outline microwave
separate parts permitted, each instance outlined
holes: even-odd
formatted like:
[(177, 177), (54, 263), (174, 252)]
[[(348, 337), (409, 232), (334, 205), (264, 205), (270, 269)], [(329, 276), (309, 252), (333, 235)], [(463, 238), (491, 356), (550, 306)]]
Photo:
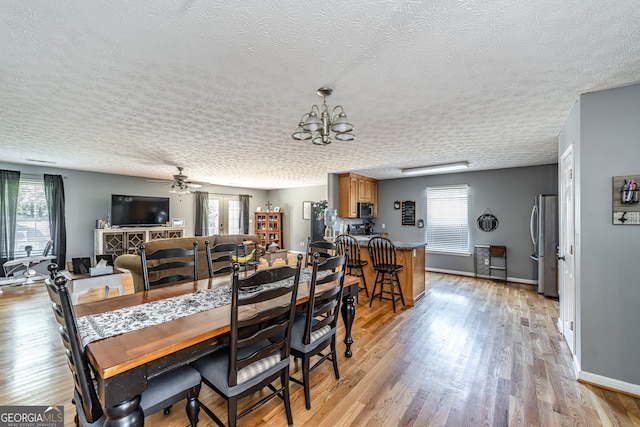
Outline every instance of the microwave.
[(363, 203), (359, 202), (358, 205), (358, 218), (362, 218), (367, 219), (374, 218), (374, 207), (373, 203)]

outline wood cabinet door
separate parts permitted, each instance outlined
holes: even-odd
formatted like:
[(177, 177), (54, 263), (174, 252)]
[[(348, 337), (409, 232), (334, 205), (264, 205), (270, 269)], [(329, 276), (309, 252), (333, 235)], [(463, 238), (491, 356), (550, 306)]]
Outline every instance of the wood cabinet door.
[(357, 218), (358, 216), (357, 204), (359, 200), (358, 199), (360, 180), (355, 177), (351, 177), (350, 180), (349, 208), (349, 218)]
[(358, 202), (365, 202), (367, 201), (366, 196), (366, 184), (368, 182), (364, 179), (358, 178), (360, 179), (357, 179), (358, 183), (358, 187), (357, 198)]
[(372, 191), (371, 196), (371, 203), (373, 203), (374, 207), (374, 217), (377, 217), (378, 211), (377, 192), (377, 188), (378, 186), (377, 181), (372, 181), (371, 184)]
[(365, 180), (365, 201), (369, 203), (373, 203), (373, 181), (367, 180)]

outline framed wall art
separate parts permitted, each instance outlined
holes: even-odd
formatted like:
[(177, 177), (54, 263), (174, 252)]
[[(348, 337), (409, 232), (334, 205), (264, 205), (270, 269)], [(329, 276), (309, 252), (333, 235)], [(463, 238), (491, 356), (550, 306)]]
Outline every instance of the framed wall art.
[(311, 218), (312, 202), (310, 201), (303, 201), (302, 210), (302, 219), (305, 220), (310, 220)]

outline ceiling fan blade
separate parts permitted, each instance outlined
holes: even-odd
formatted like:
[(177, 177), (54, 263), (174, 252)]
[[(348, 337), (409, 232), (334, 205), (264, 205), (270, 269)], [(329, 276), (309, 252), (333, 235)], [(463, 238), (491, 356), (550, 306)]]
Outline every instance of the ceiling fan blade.
[(192, 188), (201, 188), (202, 186), (202, 184), (188, 182), (186, 183), (187, 187)]
[(173, 183), (173, 181), (171, 180), (153, 179), (145, 179), (146, 182), (166, 183)]

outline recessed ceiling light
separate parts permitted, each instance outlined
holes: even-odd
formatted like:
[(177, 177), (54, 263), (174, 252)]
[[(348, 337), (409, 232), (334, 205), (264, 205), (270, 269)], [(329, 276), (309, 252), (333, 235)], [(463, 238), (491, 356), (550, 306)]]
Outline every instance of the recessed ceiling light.
[(445, 164), (422, 166), (421, 167), (405, 168), (401, 169), (402, 175), (422, 175), (438, 173), (454, 171), (468, 169), (468, 162), (464, 161), (462, 162), (458, 162)]

